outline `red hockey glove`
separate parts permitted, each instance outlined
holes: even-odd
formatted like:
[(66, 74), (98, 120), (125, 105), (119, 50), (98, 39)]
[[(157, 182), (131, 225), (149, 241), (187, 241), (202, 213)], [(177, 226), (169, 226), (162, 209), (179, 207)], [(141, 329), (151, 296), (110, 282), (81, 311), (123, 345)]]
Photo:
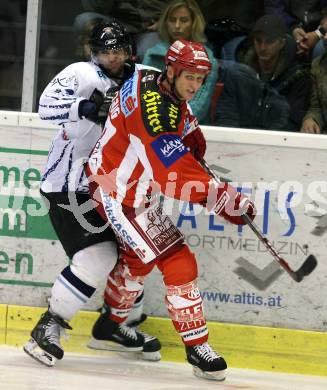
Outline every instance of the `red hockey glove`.
[(183, 143), (189, 150), (198, 161), (202, 160), (205, 154), (206, 150), (206, 141), (201, 130), (198, 127), (197, 129), (193, 131), (187, 135), (182, 139)]
[(246, 224), (241, 215), (247, 214), (253, 221), (256, 213), (254, 204), (250, 200), (249, 198), (243, 195), (239, 192), (237, 192), (235, 188), (227, 183), (221, 183), (218, 189), (217, 198), (216, 204), (214, 205), (213, 210), (216, 214), (221, 215), (225, 219), (233, 224), (240, 225)]

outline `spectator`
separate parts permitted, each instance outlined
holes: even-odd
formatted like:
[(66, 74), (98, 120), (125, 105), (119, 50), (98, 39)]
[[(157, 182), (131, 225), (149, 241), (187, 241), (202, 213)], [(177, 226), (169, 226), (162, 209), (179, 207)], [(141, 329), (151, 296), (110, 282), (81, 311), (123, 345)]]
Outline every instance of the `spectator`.
[(288, 125), (289, 107), (285, 99), (281, 97), (278, 93), (266, 83), (260, 80), (253, 69), (246, 65), (231, 61), (220, 60), (219, 65), (219, 80), (223, 85), (223, 89), (217, 101), (212, 124), (219, 126), (256, 129), (278, 130), (286, 130)]
[(259, 79), (278, 92), (281, 100), (285, 99), (289, 106), (289, 113), (288, 122), (286, 130), (291, 131), (299, 131), (303, 117), (308, 108), (311, 83), (309, 72), (309, 68), (304, 64), (300, 63), (296, 60), (296, 48), (294, 39), (286, 34), (287, 30), (283, 21), (278, 15), (265, 15), (257, 21), (252, 31), (253, 41), (250, 45), (244, 52), (240, 49), (236, 56), (240, 62), (247, 64), (255, 70)]
[(257, 19), (263, 15), (264, 1), (262, 0), (230, 0), (227, 2), (220, 2), (216, 5), (213, 0), (199, 0), (198, 2), (202, 10), (207, 24), (205, 32), (209, 42), (213, 49), (216, 57), (228, 60), (233, 60), (231, 56), (235, 49), (235, 48), (239, 41), (250, 33)]
[(102, 22), (110, 23), (113, 20), (101, 14), (93, 12), (86, 12), (76, 16), (73, 27), (75, 37), (78, 43), (76, 53), (79, 58), (84, 61), (90, 60), (91, 56), (91, 52), (89, 42), (90, 34), (94, 26)]
[[(195, 0), (172, 0), (167, 6), (160, 18), (158, 30), (161, 40), (155, 45), (147, 50), (144, 57), (143, 64), (152, 66), (160, 69), (164, 69), (164, 59), (169, 46), (177, 39), (183, 39), (198, 42), (205, 42), (206, 38), (204, 34), (205, 23), (203, 15)], [(199, 90), (190, 102), (191, 107), (195, 115), (201, 124), (208, 123), (209, 113), (211, 98), (215, 85), (217, 77), (217, 71), (218, 63), (208, 45), (205, 46), (212, 65), (212, 70), (207, 78), (205, 83)]]
[(87, 22), (88, 18), (93, 18), (92, 13), (96, 13), (104, 15), (110, 19), (115, 18), (119, 20), (125, 27), (132, 37), (133, 41), (133, 54), (137, 56), (139, 61), (142, 61), (145, 52), (147, 48), (155, 44), (159, 39), (156, 30), (159, 17), (166, 4), (166, 2), (162, 0), (135, 0), (131, 1), (125, 0), (82, 0), (82, 5), (86, 15), (82, 14), (77, 17), (82, 18)]
[[(325, 50), (322, 56), (315, 58), (312, 63), (311, 70), (312, 80), (313, 82), (309, 109), (304, 118), (301, 129), (301, 132), (308, 133), (327, 133), (327, 53), (326, 49), (327, 41), (327, 36), (325, 33), (323, 39)], [(322, 15), (321, 26), (327, 30), (327, 8), (322, 9)]]
[(273, 14), (281, 16), (288, 27), (290, 32), (297, 43), (297, 53), (300, 55), (309, 55), (312, 51), (312, 58), (322, 54), (323, 50), (323, 44), (321, 40), (323, 34), (320, 30), (321, 26), (319, 24), (321, 17), (321, 12), (323, 7), (327, 6), (327, 0), (287, 0), (265, 0), (265, 14)]

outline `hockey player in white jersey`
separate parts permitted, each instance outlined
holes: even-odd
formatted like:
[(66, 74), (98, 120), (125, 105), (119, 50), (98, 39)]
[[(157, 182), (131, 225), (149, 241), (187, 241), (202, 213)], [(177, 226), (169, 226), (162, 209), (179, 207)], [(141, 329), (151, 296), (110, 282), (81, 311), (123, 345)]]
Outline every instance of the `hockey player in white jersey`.
[[(47, 366), (53, 366), (57, 359), (62, 359), (64, 354), (60, 341), (60, 335), (64, 329), (71, 329), (68, 322), (85, 304), (93, 294), (100, 283), (110, 273), (117, 261), (117, 248), (115, 236), (95, 210), (88, 191), (88, 182), (85, 177), (83, 167), (102, 130), (101, 124), (105, 122), (112, 98), (123, 82), (133, 74), (135, 66), (130, 59), (131, 53), (131, 45), (129, 37), (124, 28), (118, 21), (96, 25), (91, 33), (90, 44), (92, 56), (90, 61), (71, 64), (58, 74), (48, 85), (40, 98), (39, 113), (41, 119), (61, 127), (53, 141), (49, 152), (47, 164), (41, 180), (41, 193), (50, 206), (49, 214), (52, 224), (67, 255), (71, 260), (71, 264), (64, 268), (55, 281), (53, 286), (48, 310), (43, 314), (31, 333), (31, 338), (24, 348), (25, 352)], [(160, 360), (160, 343), (156, 338), (141, 332), (134, 326), (144, 320), (143, 307), (143, 294), (140, 295), (127, 324), (118, 325), (108, 320), (110, 308), (105, 306), (92, 332), (93, 339), (105, 341), (108, 349), (142, 352), (145, 359), (152, 360)]]

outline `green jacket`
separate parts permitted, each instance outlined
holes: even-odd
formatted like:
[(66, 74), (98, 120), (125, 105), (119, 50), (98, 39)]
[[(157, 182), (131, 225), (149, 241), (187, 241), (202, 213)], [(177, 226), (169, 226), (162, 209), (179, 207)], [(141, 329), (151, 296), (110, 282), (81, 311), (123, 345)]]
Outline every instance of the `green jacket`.
[(316, 58), (312, 61), (311, 70), (312, 84), (312, 88), (310, 102), (310, 106), (304, 118), (304, 120), (309, 118), (313, 119), (317, 122), (320, 127), (322, 133), (327, 133), (327, 50), (323, 55)]

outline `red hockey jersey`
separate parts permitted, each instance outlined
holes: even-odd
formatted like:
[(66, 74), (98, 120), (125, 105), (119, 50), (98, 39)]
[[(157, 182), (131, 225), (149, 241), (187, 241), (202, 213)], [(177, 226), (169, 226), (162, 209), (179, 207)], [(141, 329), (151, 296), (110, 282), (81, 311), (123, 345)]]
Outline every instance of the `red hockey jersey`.
[(176, 102), (170, 94), (164, 90), (158, 81), (161, 73), (147, 69), (135, 72), (134, 76), (125, 83), (112, 103), (102, 136), (97, 143), (89, 159), (87, 170), (91, 181), (96, 181), (104, 191), (126, 206), (137, 208), (147, 199), (151, 190), (159, 191), (170, 197), (197, 203), (202, 203), (206, 201), (210, 183), (212, 179), (194, 158), (184, 145), (181, 139), (198, 127), (197, 119), (192, 115), (187, 102)]

